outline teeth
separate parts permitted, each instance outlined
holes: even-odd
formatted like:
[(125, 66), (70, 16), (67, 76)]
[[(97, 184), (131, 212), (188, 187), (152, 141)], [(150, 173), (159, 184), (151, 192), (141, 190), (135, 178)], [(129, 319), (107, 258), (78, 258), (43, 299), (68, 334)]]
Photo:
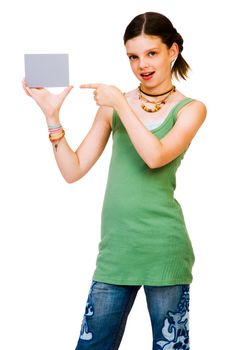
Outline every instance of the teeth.
[(140, 75), (147, 76), (148, 76), (152, 74), (153, 72), (149, 73), (144, 73)]

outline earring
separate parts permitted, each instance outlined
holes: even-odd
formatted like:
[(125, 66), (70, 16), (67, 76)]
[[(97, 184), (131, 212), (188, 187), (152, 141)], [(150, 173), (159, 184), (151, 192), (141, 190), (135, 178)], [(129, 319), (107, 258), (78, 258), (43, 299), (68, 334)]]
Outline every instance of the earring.
[(174, 65), (178, 57), (178, 56), (173, 60), (171, 62), (171, 67), (172, 69)]
[(173, 64), (174, 65), (177, 58), (172, 61), (171, 62), (171, 70), (173, 68)]

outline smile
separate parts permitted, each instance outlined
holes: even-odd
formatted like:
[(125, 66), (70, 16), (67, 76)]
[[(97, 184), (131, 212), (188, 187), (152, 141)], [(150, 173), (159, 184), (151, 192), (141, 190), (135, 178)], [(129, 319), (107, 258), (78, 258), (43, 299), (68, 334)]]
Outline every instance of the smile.
[(155, 72), (149, 72), (145, 73), (141, 73), (140, 75), (143, 79), (147, 80), (151, 79), (153, 75)]

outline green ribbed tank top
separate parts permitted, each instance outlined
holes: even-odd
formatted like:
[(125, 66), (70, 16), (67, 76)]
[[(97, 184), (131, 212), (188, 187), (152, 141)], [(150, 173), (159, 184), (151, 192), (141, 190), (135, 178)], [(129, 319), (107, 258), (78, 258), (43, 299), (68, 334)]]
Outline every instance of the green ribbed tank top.
[[(174, 196), (174, 191), (176, 187), (176, 172), (187, 149), (175, 159), (169, 163), (157, 169), (150, 169), (136, 151), (116, 111), (114, 110), (112, 124), (112, 153), (102, 211), (101, 216), (101, 239), (96, 264), (96, 268), (93, 275), (93, 280), (107, 283), (123, 285), (152, 285), (157, 286), (181, 284), (188, 284), (192, 282), (192, 268), (195, 258), (190, 238), (187, 231), (181, 206)], [(163, 138), (175, 124), (177, 112), (185, 105), (193, 100), (190, 98), (185, 98), (174, 106), (161, 125), (150, 131), (159, 139)]]

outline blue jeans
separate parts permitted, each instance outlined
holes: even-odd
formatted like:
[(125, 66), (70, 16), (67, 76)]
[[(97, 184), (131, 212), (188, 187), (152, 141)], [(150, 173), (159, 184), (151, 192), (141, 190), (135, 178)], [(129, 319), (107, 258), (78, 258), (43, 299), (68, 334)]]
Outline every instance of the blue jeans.
[[(79, 338), (76, 350), (117, 350), (120, 345), (126, 325), (127, 318), (132, 307), (138, 291), (142, 285), (132, 286), (116, 285), (93, 281), (91, 285), (87, 301)], [(161, 286), (144, 286), (148, 309), (151, 321), (153, 337), (153, 350), (189, 350), (189, 284), (185, 285)]]

